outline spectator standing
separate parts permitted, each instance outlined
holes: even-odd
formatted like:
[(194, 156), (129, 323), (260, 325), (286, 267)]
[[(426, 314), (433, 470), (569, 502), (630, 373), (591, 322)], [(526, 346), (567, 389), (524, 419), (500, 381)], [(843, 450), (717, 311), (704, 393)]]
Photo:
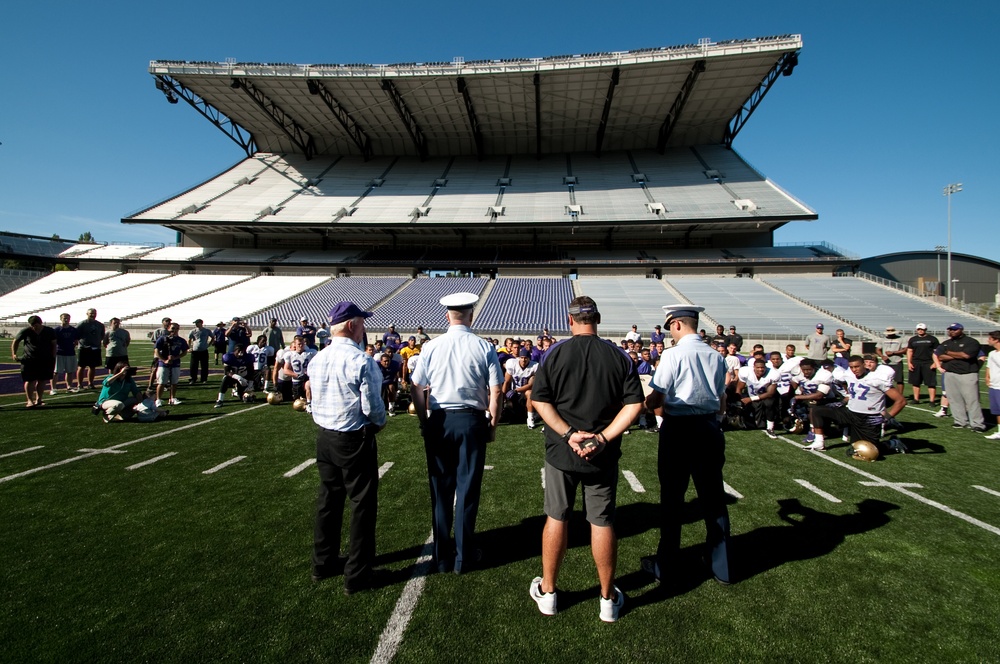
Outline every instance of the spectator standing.
[(105, 333), (105, 326), (97, 320), (97, 310), (92, 308), (87, 310), (85, 320), (78, 324), (76, 328), (79, 335), (79, 358), (77, 374), (78, 387), (83, 388), (85, 374), (88, 379), (87, 389), (96, 389), (95, 379), (97, 367), (101, 366), (101, 348)]
[(947, 375), (947, 393), (955, 428), (970, 427), (973, 431), (985, 432), (985, 423), (980, 404), (979, 383), (980, 353), (981, 347), (978, 341), (964, 334), (964, 326), (960, 323), (954, 323), (947, 328), (949, 338), (941, 344), (938, 356), (942, 369)]
[(832, 346), (832, 341), (829, 335), (824, 334), (824, 324), (817, 324), (814, 333), (806, 337), (805, 342), (805, 346), (807, 353), (806, 357), (819, 361), (827, 358), (828, 352)]
[(247, 322), (239, 317), (235, 317), (226, 333), (228, 341), (228, 352), (232, 353), (235, 347), (238, 346), (244, 350), (250, 345), (252, 332)]
[(105, 367), (109, 373), (117, 373), (113, 371), (119, 361), (129, 365), (128, 352), (128, 348), (131, 341), (131, 337), (129, 332), (121, 326), (121, 322), (119, 318), (115, 317), (109, 320), (110, 329), (106, 331), (103, 343), (105, 350)]
[(934, 336), (927, 333), (927, 326), (923, 323), (917, 323), (915, 333), (907, 342), (907, 360), (909, 375), (909, 382), (912, 387), (913, 403), (920, 403), (920, 386), (927, 386), (930, 405), (935, 405), (936, 393), (936, 375), (934, 351), (940, 344), (939, 340)]
[(271, 347), (276, 351), (285, 348), (282, 329), (278, 326), (278, 322), (276, 318), (271, 318), (268, 326), (264, 332), (266, 335), (266, 345)]
[(300, 317), (299, 325), (296, 329), (296, 336), (300, 336), (303, 337), (304, 346), (314, 350), (316, 346), (316, 327), (309, 322), (307, 316)]
[(160, 362), (156, 349), (156, 345), (160, 338), (168, 335), (172, 320), (168, 317), (164, 317), (161, 322), (161, 327), (149, 334), (154, 346), (152, 362), (150, 368), (150, 374), (147, 391), (152, 391), (157, 382), (158, 377)]
[(180, 405), (181, 401), (176, 398), (176, 391), (180, 376), (181, 359), (188, 351), (188, 342), (179, 336), (179, 323), (171, 322), (167, 335), (161, 337), (156, 341), (155, 348), (159, 364), (158, 369), (155, 406), (158, 410), (162, 405), (162, 392), (165, 385), (169, 388), (169, 405)]
[(736, 326), (731, 325), (729, 329), (729, 333), (726, 337), (726, 343), (727, 347), (735, 345), (737, 352), (741, 351), (744, 340), (742, 336), (737, 333)]
[[(43, 405), (44, 384), (51, 379), (54, 373), (57, 340), (54, 330), (50, 327), (43, 325), (42, 319), (35, 314), (28, 318), (28, 326), (20, 331), (15, 337), (11, 346), (11, 355), (14, 361), (20, 362), (21, 366), (20, 372), (26, 398), (26, 408), (35, 408)], [(21, 356), (17, 356), (20, 348)]]
[[(340, 302), (330, 311), (331, 347), (317, 355), (310, 367), (315, 402), (312, 416), (319, 429), (316, 442), (316, 453), (320, 482), (315, 518), (312, 579), (318, 582), (340, 573), (343, 567), (344, 592), (348, 595), (377, 585), (380, 575), (375, 569), (378, 474), (376, 433), (386, 424), (386, 413), (380, 396), (381, 376), (375, 361), (361, 349), (366, 338), (365, 321), (373, 313), (362, 311), (352, 302)], [(348, 554), (345, 562), (339, 557), (344, 506), (348, 499), (351, 507)]]
[(851, 339), (846, 337), (844, 329), (836, 329), (835, 336), (831, 343), (831, 349), (834, 354), (834, 362), (836, 366), (847, 371), (853, 343)]
[(666, 573), (676, 574), (679, 566), (684, 497), (689, 481), (693, 479), (706, 526), (711, 573), (718, 582), (727, 584), (731, 582), (729, 554), (730, 523), (726, 504), (722, 471), (725, 460), (725, 440), (719, 421), (726, 411), (726, 369), (722, 356), (705, 345), (696, 332), (699, 314), (705, 309), (692, 305), (669, 305), (664, 307), (667, 328), (676, 344), (671, 352), (663, 354), (651, 384), (654, 390), (646, 399), (647, 410), (663, 407), (664, 421), (659, 433), (658, 472), (660, 482), (661, 534), (656, 556), (642, 558), (642, 569), (661, 581)]
[(532, 396), (536, 411), (545, 422), (544, 506), (546, 521), (542, 535), (542, 576), (533, 578), (528, 592), (544, 615), (554, 615), (558, 609), (556, 591), (559, 569), (568, 545), (568, 528), (577, 489), (582, 484), (587, 518), (591, 525), (591, 546), (600, 583), (599, 616), (603, 622), (615, 622), (626, 599), (614, 582), (617, 557), (617, 542), (614, 528), (621, 436), (642, 411), (642, 386), (628, 357), (597, 335), (600, 313), (593, 299), (581, 295), (571, 301), (568, 312), (568, 322), (572, 336), (552, 347), (536, 373)]
[[(989, 332), (987, 341), (992, 350), (987, 357), (986, 380), (988, 388), (988, 399), (991, 414), (1000, 421), (1000, 330)], [(1000, 440), (1000, 427), (998, 430), (985, 438), (989, 440)]]
[(212, 331), (204, 327), (203, 320), (199, 318), (194, 321), (195, 328), (188, 335), (188, 342), (190, 350), (190, 361), (189, 370), (190, 374), (189, 383), (194, 384), (198, 382), (198, 374), (200, 369), (201, 382), (206, 383), (208, 379), (209, 367), (209, 352), (213, 345), (214, 339)]
[(66, 390), (70, 392), (79, 392), (79, 383), (73, 388), (72, 383), (72, 378), (76, 378), (78, 369), (77, 352), (80, 337), (77, 329), (70, 324), (70, 314), (64, 312), (60, 317), (60, 326), (54, 328), (57, 342), (55, 364), (55, 372), (50, 382), (50, 395), (56, 395), (56, 381), (59, 376), (63, 376)]
[(885, 364), (891, 367), (895, 376), (895, 384), (898, 391), (902, 393), (904, 380), (903, 369), (903, 363), (908, 354), (906, 342), (898, 333), (895, 327), (890, 326), (885, 329), (885, 337), (878, 343), (877, 352)]
[(396, 331), (394, 324), (390, 324), (386, 332), (383, 334), (382, 339), (384, 346), (391, 347), (394, 351), (398, 350), (402, 344), (400, 335)]
[(331, 335), (325, 322), (320, 324), (320, 326), (316, 331), (316, 350), (321, 350), (329, 344)]
[(630, 331), (626, 334), (625, 339), (633, 342), (637, 342), (641, 340), (641, 335), (637, 329), (637, 325), (633, 324)]
[[(476, 294), (463, 292), (442, 297), (439, 303), (447, 309), (448, 331), (425, 345), (411, 377), (410, 395), (421, 425), (427, 459), (433, 521), (433, 558), (439, 573), (451, 569), (458, 574), (467, 571), (481, 559), (482, 553), (475, 545), (475, 534), (487, 442), (493, 439), (500, 414), (500, 390), (503, 378), (495, 347), (472, 333), (473, 309), (479, 298)], [(453, 516), (454, 522), (455, 547), (453, 555), (450, 546)]]
[(218, 367), (220, 359), (227, 351), (228, 343), (226, 337), (226, 328), (224, 322), (220, 321), (212, 331), (213, 337), (213, 342), (215, 354), (215, 359), (214, 364)]
[[(662, 331), (661, 325), (655, 325), (653, 331), (650, 336), (650, 344), (651, 348), (655, 346), (655, 344), (664, 342), (665, 338), (665, 335)], [(706, 335), (702, 335), (703, 337)]]

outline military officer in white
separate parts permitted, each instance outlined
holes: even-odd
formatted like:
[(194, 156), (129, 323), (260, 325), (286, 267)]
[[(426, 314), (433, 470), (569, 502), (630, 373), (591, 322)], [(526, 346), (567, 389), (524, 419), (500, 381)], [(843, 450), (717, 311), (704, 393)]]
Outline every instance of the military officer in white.
[[(493, 439), (499, 416), (501, 387), (503, 375), (495, 347), (471, 332), (473, 310), (479, 297), (472, 293), (457, 293), (441, 298), (440, 303), (447, 308), (448, 333), (424, 343), (420, 361), (411, 373), (411, 398), (421, 425), (427, 459), (433, 517), (434, 561), (439, 572), (451, 570), (458, 574), (469, 570), (481, 557), (474, 540), (487, 442)], [(453, 517), (455, 542), (454, 550), (449, 546)]]

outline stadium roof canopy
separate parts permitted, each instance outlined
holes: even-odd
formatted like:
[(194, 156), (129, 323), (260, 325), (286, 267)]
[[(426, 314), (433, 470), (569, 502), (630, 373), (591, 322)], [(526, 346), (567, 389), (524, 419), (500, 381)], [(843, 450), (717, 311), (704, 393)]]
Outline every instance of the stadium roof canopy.
[(185, 100), (239, 143), (249, 156), (259, 151), (301, 155), (419, 156), (550, 154), (678, 147), (712, 144), (730, 144), (776, 78), (792, 73), (802, 41), (800, 35), (781, 36), (615, 52), (535, 58), (376, 65), (153, 61), (148, 69), (170, 102)]

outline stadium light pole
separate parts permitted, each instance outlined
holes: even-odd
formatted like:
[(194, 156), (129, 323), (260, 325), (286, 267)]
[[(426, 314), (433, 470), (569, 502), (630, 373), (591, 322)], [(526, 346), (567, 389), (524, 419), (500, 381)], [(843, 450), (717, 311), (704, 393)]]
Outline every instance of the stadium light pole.
[(947, 295), (948, 305), (952, 306), (953, 285), (952, 284), (952, 252), (951, 229), (951, 196), (962, 191), (962, 183), (947, 184), (943, 189), (943, 195), (947, 198), (948, 240), (948, 255), (947, 262), (948, 290)]

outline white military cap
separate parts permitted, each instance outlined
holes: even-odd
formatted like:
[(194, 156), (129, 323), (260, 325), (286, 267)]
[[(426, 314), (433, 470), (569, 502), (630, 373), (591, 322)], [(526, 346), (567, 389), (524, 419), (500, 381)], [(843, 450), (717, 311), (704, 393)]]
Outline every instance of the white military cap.
[(445, 296), (439, 300), (440, 304), (451, 310), (461, 310), (473, 308), (479, 299), (478, 295), (468, 292), (460, 292)]
[(688, 304), (676, 304), (672, 305), (666, 305), (662, 307), (664, 311), (667, 323), (675, 318), (683, 317), (698, 318), (700, 313), (704, 311), (704, 307)]

